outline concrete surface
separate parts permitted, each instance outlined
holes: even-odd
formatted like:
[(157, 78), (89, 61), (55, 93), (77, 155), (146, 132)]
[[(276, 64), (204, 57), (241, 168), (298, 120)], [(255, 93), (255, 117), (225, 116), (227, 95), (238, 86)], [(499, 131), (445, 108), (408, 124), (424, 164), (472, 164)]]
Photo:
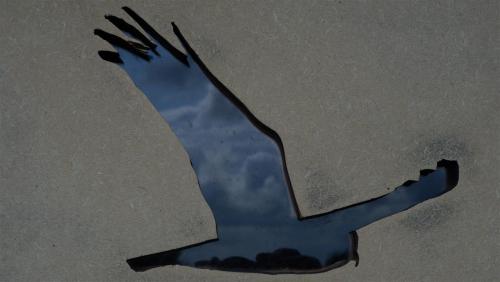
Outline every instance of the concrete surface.
[[(0, 1), (0, 193), (0, 281), (124, 281), (128, 280), (203, 281), (489, 281), (500, 278), (499, 164), (500, 50), (500, 2), (496, 1), (159, 1), (72, 1)], [(178, 247), (215, 237), (214, 221), (200, 193), (184, 150), (165, 123), (122, 71), (98, 58), (96, 51), (110, 48), (91, 33), (95, 27), (116, 31), (103, 17), (106, 12), (122, 16), (121, 5), (129, 5), (171, 40), (170, 20), (176, 22), (212, 71), (243, 100), (253, 113), (282, 136), (294, 189), (302, 212), (307, 216), (380, 195), (408, 179), (417, 179), (419, 169), (432, 168), (440, 158), (458, 159), (461, 169), (459, 186), (448, 194), (360, 230), (360, 267), (350, 265), (321, 274), (273, 276), (231, 273), (168, 266), (143, 273), (133, 273), (125, 263), (125, 258)]]

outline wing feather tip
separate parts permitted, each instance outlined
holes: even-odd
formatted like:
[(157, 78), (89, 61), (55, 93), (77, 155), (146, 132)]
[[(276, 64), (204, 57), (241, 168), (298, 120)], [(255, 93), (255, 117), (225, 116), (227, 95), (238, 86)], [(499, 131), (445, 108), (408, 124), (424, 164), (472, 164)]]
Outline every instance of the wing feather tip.
[(437, 163), (437, 167), (439, 168), (443, 168), (446, 170), (447, 178), (447, 189), (450, 190), (454, 188), (458, 183), (459, 179), (459, 166), (457, 161), (455, 160), (450, 160), (442, 159)]

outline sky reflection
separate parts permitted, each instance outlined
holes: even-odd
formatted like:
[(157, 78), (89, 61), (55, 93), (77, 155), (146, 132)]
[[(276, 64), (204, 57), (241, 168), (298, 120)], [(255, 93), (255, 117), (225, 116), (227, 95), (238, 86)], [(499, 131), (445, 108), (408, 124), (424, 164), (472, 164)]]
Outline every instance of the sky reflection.
[[(190, 246), (128, 260), (129, 265), (135, 270), (142, 271), (153, 267), (171, 264), (236, 271), (273, 273), (294, 272), (314, 272), (323, 271), (357, 259), (357, 239), (356, 230), (377, 220), (407, 209), (414, 205), (447, 192), (456, 185), (458, 178), (458, 166), (456, 162), (441, 160), (436, 170), (422, 170), (420, 181), (400, 186), (390, 193), (378, 198), (324, 214), (307, 218), (301, 218), (289, 182), (279, 138), (263, 125), (236, 100), (228, 90), (220, 86), (189, 47), (184, 45), (188, 52), (188, 66), (179, 61), (151, 31), (158, 47), (156, 55), (150, 50), (146, 52), (150, 57), (149, 62), (114, 43), (123, 68), (139, 89), (145, 94), (179, 139), (188, 154), (197, 177), (202, 194), (212, 210), (217, 226), (217, 239)], [(126, 10), (144, 29), (148, 31), (134, 13)], [(182, 34), (175, 31), (182, 43)]]

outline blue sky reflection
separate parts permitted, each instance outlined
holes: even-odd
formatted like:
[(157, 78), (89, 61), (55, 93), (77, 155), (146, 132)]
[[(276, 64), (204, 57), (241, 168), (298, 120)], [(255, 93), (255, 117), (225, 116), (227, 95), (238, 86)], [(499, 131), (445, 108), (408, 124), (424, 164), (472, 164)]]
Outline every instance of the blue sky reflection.
[[(305, 218), (301, 217), (290, 185), (282, 154), (282, 145), (277, 134), (273, 135), (267, 127), (259, 122), (228, 90), (218, 84), (191, 49), (184, 43), (188, 53), (188, 65), (183, 63), (162, 45), (151, 31), (156, 41), (158, 54), (146, 50), (151, 59), (148, 61), (115, 44), (122, 67), (169, 125), (187, 152), (198, 180), (201, 192), (212, 210), (217, 226), (217, 239), (177, 249), (127, 260), (134, 270), (143, 270), (162, 265), (173, 264), (236, 271), (275, 273), (292, 272), (316, 272), (330, 269), (358, 259), (356, 230), (383, 218), (407, 209), (425, 200), (436, 197), (452, 189), (458, 182), (458, 164), (453, 161), (440, 160), (436, 170), (423, 170), (419, 182), (408, 182), (384, 196), (327, 213)], [(118, 62), (112, 53), (107, 61)], [(183, 36), (176, 33), (182, 42)], [(125, 11), (134, 17), (133, 12)]]

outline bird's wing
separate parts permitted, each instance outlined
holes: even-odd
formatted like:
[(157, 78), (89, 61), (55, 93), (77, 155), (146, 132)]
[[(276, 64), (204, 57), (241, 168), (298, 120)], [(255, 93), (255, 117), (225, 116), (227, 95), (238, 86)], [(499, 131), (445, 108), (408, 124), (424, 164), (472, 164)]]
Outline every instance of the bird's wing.
[(258, 120), (240, 100), (211, 73), (191, 47), (176, 25), (172, 23), (173, 30), (187, 54), (179, 51), (130, 8), (124, 7), (125, 12), (134, 19), (150, 38), (146, 37), (137, 29), (123, 20), (113, 16), (105, 17), (126, 34), (140, 42), (135, 42), (123, 39), (100, 30), (96, 30), (96, 34), (112, 44), (118, 52), (100, 51), (99, 54), (104, 60), (120, 64), (138, 87), (149, 99), (156, 109), (170, 126), (186, 150), (196, 173), (201, 190), (215, 217), (218, 229), (239, 226), (274, 224), (278, 222), (285, 223), (289, 220), (295, 220), (300, 216), (290, 183), (286, 167), (282, 142), (276, 132)]

